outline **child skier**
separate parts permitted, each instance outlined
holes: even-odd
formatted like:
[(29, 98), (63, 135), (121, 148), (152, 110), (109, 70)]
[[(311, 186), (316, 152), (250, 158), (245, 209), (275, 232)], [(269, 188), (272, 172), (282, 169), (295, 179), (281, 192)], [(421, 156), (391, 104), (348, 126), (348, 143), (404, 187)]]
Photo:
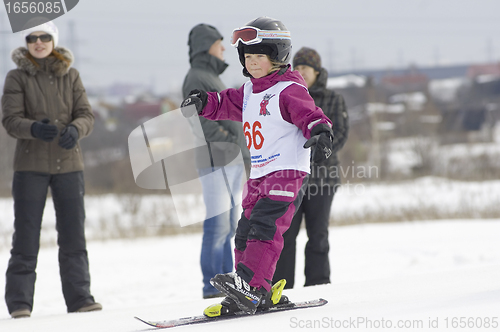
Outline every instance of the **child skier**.
[(226, 120), (241, 121), (251, 155), (252, 165), (250, 176), (243, 191), (242, 214), (237, 227), (235, 239), (235, 273), (219, 274), (210, 280), (213, 286), (228, 295), (221, 305), (231, 307), (253, 314), (258, 308), (269, 304), (271, 282), (283, 245), (283, 234), (289, 227), (296, 209), (301, 203), (310, 168), (310, 160), (320, 162), (331, 156), (333, 135), (330, 121), (316, 105), (308, 93), (306, 83), (297, 71), (292, 72), (288, 63), (291, 57), (291, 40), (290, 33), (281, 21), (267, 17), (260, 17), (233, 31), (231, 45), (237, 48), (244, 75), (251, 79), (238, 89), (226, 89), (219, 93), (193, 90), (180, 106), (185, 117), (194, 115), (195, 108), (199, 115), (211, 120)]

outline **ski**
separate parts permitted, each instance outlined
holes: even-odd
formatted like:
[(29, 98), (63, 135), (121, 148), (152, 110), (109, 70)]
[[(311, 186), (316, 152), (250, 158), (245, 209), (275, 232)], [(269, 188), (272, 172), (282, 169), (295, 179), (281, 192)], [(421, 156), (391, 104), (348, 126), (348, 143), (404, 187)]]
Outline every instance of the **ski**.
[(199, 324), (219, 321), (245, 317), (249, 317), (277, 312), (323, 306), (329, 302), (326, 300), (321, 298), (313, 300), (300, 302), (292, 302), (280, 305), (276, 305), (266, 310), (258, 311), (252, 316), (241, 311), (233, 314), (214, 317), (208, 317), (203, 315), (187, 317), (177, 319), (161, 321), (150, 321), (135, 317), (138, 320), (148, 325), (158, 328), (170, 328), (187, 325)]

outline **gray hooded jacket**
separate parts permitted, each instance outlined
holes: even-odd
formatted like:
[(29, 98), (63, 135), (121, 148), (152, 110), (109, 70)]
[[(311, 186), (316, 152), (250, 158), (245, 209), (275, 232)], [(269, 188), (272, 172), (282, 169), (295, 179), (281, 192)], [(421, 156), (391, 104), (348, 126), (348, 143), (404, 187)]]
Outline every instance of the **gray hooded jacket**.
[[(224, 37), (212, 26), (204, 24), (199, 24), (191, 30), (188, 40), (190, 61), (191, 67), (186, 76), (183, 85), (183, 98), (187, 97), (190, 91), (196, 89), (213, 92), (220, 92), (226, 88), (219, 77), (228, 66), (225, 62), (209, 54), (208, 51), (213, 43)], [(206, 150), (197, 150), (196, 157), (197, 165), (197, 169), (213, 167), (211, 161), (216, 160), (216, 166), (223, 166), (217, 165), (217, 161), (230, 162), (235, 156), (235, 151), (226, 149), (219, 145), (209, 143), (218, 142), (223, 142), (236, 143), (241, 149), (245, 163), (249, 162), (250, 158), (248, 149), (247, 149), (241, 123), (227, 120), (219, 121), (211, 121), (199, 116), (199, 118), (205, 137), (197, 137), (198, 142), (202, 142), (206, 141), (210, 147), (211, 157), (205, 153)]]

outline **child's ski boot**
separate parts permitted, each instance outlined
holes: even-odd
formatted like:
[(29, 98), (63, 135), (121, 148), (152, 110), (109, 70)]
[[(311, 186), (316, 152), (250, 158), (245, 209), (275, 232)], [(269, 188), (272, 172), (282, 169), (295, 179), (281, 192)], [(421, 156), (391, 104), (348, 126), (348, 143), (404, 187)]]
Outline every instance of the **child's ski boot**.
[[(290, 303), (287, 296), (281, 294), (286, 284), (286, 280), (283, 279), (274, 284), (270, 292), (261, 297), (261, 299), (255, 311), (262, 311), (267, 310), (274, 305), (282, 305)], [(241, 314), (244, 312), (249, 312), (246, 310), (240, 309), (240, 307), (234, 299), (228, 296), (220, 303), (211, 305), (204, 310), (204, 315), (208, 317), (215, 317), (219, 316)]]
[(261, 288), (252, 287), (236, 273), (228, 273), (224, 274), (218, 274), (210, 280), (211, 284), (217, 289), (222, 292), (228, 297), (235, 301), (240, 310), (250, 314), (254, 314), (264, 294), (262, 286)]

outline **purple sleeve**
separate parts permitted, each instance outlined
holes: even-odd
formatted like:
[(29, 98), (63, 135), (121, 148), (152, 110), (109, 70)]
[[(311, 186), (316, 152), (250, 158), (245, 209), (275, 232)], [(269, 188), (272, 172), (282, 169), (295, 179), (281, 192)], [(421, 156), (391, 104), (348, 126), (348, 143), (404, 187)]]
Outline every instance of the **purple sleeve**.
[(208, 96), (207, 104), (200, 115), (210, 120), (223, 120), (242, 121), (242, 108), (244, 92), (244, 85), (238, 89), (228, 89), (224, 90), (219, 93), (215, 92), (207, 92)]
[(304, 87), (297, 84), (292, 84), (282, 91), (280, 98), (280, 108), (283, 119), (288, 122), (294, 124), (301, 129), (305, 138), (309, 139), (312, 128), (321, 123), (325, 123), (331, 127), (332, 125), (330, 120), (319, 107), (316, 106), (312, 98)]

